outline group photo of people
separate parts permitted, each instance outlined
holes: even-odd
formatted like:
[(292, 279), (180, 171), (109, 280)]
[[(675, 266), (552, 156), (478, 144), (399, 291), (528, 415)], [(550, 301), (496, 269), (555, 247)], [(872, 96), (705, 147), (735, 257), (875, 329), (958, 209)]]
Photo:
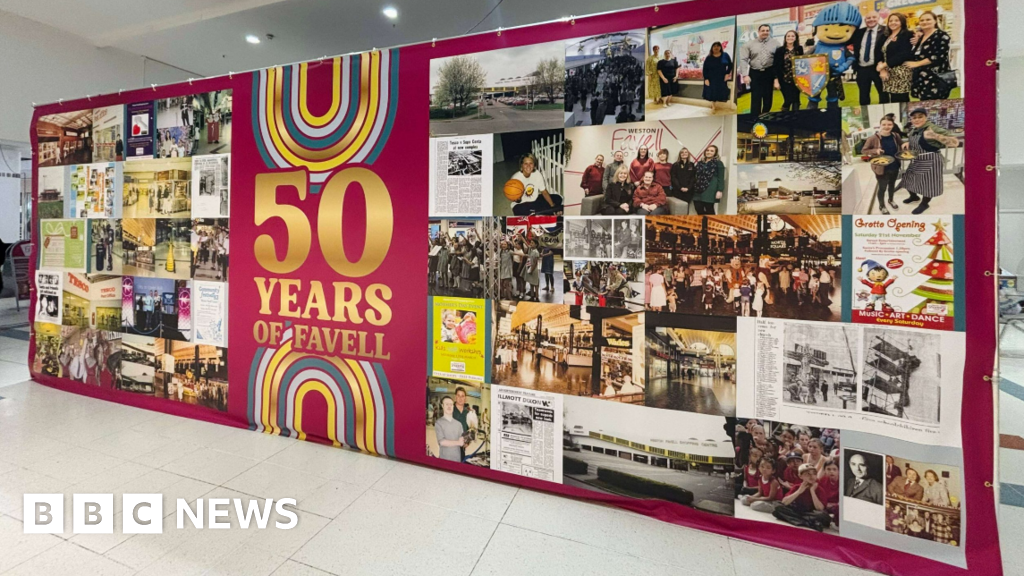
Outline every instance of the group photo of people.
[(645, 82), (644, 61), (645, 35), (643, 29), (566, 41), (564, 97), (565, 127), (590, 126), (642, 121), (645, 117), (644, 86)]
[(962, 482), (959, 468), (942, 464), (917, 462), (898, 457), (886, 455), (885, 529), (890, 532), (952, 546), (960, 546), (962, 542), (961, 533), (961, 506)]
[[(567, 214), (642, 215), (735, 213), (735, 195), (730, 193), (727, 185), (732, 164), (735, 123), (725, 116), (646, 122), (635, 126), (636, 137), (626, 138), (612, 126), (566, 129), (566, 139), (574, 150), (565, 170)], [(575, 178), (580, 178), (578, 187), (573, 185)]]
[(735, 468), (734, 485), (736, 501), (736, 517), (746, 519), (801, 527), (838, 535), (840, 520), (840, 430), (755, 419), (731, 418), (730, 422), (735, 450)]
[(623, 308), (635, 311), (643, 310), (644, 263), (639, 262), (602, 261), (586, 260), (571, 260), (565, 259), (564, 264), (565, 303), (570, 304), (602, 307)]
[(648, 218), (646, 234), (647, 290), (646, 305), (649, 310), (690, 314), (795, 318), (839, 321), (841, 317), (841, 229), (840, 216), (673, 216)]
[(735, 31), (735, 17), (730, 17), (647, 29), (647, 54), (645, 62), (646, 92), (645, 106), (648, 120), (694, 117), (712, 114), (735, 113), (733, 98), (735, 63), (734, 45)]
[(497, 286), (492, 286), (492, 292), (498, 299), (551, 303), (562, 303), (564, 299), (563, 247), (564, 225), (562, 217), (552, 216), (530, 216), (526, 217), (508, 217), (498, 219), (498, 250), (489, 264), (497, 266)]
[(132, 300), (131, 308), (122, 310), (122, 331), (130, 334), (184, 341), (189, 339), (189, 335), (179, 330), (179, 289), (187, 286), (187, 281), (178, 281), (167, 279), (132, 277), (124, 277), (123, 296)]
[[(882, 0), (863, 10), (858, 2), (841, 0), (833, 3), (822, 3), (737, 16), (738, 75), (737, 110), (758, 115), (775, 110), (789, 110), (956, 98), (961, 97), (963, 76), (963, 0), (941, 0), (927, 4)], [(818, 32), (828, 29), (829, 36), (819, 36)]]
[(843, 175), (844, 213), (856, 214), (913, 215), (928, 212), (936, 214), (963, 214), (966, 203), (964, 178), (965, 148), (964, 100), (939, 100), (910, 103), (894, 103), (843, 108)]
[(485, 294), (485, 233), (485, 226), (491, 219), (476, 218), (460, 220), (448, 219), (431, 220), (429, 224), (428, 281), (428, 294), (432, 296), (455, 296), (477, 298), (483, 298)]

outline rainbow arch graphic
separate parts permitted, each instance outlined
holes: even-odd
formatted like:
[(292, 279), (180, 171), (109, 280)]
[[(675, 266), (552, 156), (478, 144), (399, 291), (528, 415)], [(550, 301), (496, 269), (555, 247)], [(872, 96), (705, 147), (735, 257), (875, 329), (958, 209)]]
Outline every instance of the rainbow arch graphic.
[(380, 363), (308, 354), (293, 349), (293, 327), (287, 327), (278, 348), (259, 347), (253, 359), (248, 386), (248, 416), (251, 429), (266, 433), (306, 439), (303, 427), (303, 401), (307, 394), (319, 394), (326, 400), (328, 409), (328, 437), (336, 447), (344, 444), (370, 453), (394, 456), (394, 402), (388, 381)]
[(258, 127), (257, 145), (266, 167), (274, 169), (306, 168), (309, 172), (311, 191), (316, 194), (335, 168), (347, 163), (373, 164), (385, 145), (391, 132), (397, 109), (399, 57), (398, 50), (385, 50), (323, 60), (322, 65), (332, 65), (331, 104), (325, 113), (318, 115), (308, 109), (309, 83), (307, 79), (310, 62), (260, 70), (253, 73), (253, 125)]

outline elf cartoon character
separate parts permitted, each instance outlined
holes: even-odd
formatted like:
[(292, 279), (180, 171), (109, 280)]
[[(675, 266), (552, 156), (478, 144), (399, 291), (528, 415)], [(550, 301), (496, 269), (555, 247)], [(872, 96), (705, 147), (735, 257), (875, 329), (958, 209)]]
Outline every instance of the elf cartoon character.
[(867, 268), (866, 278), (861, 278), (860, 282), (864, 285), (870, 288), (870, 296), (864, 310), (870, 310), (874, 311), (876, 308), (876, 303), (880, 303), (883, 312), (892, 312), (893, 308), (886, 303), (887, 288), (896, 280), (893, 278), (889, 278), (889, 274), (888, 270), (874, 260), (869, 259), (864, 261), (858, 269), (858, 272), (862, 272)]
[[(844, 98), (844, 94), (841, 76), (854, 64), (854, 56), (847, 47), (854, 32), (861, 26), (862, 17), (857, 7), (844, 1), (835, 3), (819, 12), (813, 22), (814, 32), (817, 41), (812, 52), (814, 54), (824, 54), (828, 56), (830, 74), (826, 87), (828, 91), (827, 102), (828, 107), (838, 107), (838, 101)], [(818, 108), (821, 98), (820, 93), (809, 98), (809, 108)]]

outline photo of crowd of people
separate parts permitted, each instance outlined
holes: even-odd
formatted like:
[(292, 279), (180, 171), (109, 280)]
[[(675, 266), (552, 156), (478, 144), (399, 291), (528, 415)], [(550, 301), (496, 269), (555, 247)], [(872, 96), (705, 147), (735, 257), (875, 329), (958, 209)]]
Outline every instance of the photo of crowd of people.
[(493, 232), (484, 226), (492, 219), (449, 219), (430, 220), (429, 225), (428, 281), (428, 294), (432, 296), (457, 296), (475, 298), (482, 298), (485, 294), (485, 254), (486, 246), (485, 237)]
[(656, 312), (669, 311), (692, 314), (794, 318), (840, 321), (841, 317), (841, 216), (763, 216), (660, 216), (647, 219), (646, 240), (647, 286), (645, 302), (648, 309)]
[(432, 377), (427, 379), (426, 432), (427, 452), (430, 456), (453, 462), (458, 462), (486, 468), (490, 468), (490, 419), (491, 391), (490, 384)]
[(430, 60), (430, 135), (434, 137), (463, 135), (496, 134), (518, 131), (560, 128), (564, 125), (563, 104), (565, 76), (565, 42), (550, 42)]
[(910, 103), (894, 103), (844, 108), (842, 112), (844, 147), (843, 168), (844, 214), (919, 214), (928, 210), (937, 214), (963, 214), (966, 204), (964, 181), (965, 141), (963, 100), (941, 100)]
[(730, 17), (648, 29), (648, 51), (645, 63), (647, 120), (656, 120), (691, 117), (722, 113), (734, 113), (733, 95), (735, 60), (734, 56), (735, 18)]
[(962, 91), (963, 43), (962, 3), (955, 0), (941, 0), (927, 4), (882, 0), (864, 10), (856, 3), (843, 0), (833, 3), (815, 4), (737, 16), (738, 71), (740, 82), (736, 91), (738, 111), (759, 114), (780, 109), (816, 108), (824, 104), (831, 107), (952, 98), (959, 98)]
[(192, 255), (191, 260), (191, 272), (190, 277), (194, 279), (226, 282), (228, 278), (229, 244), (229, 220), (225, 218), (202, 218), (193, 220), (190, 242)]
[(639, 262), (600, 261), (588, 260), (570, 260), (566, 259), (564, 269), (565, 280), (564, 284), (565, 302), (570, 304), (603, 307), (624, 308), (635, 311), (644, 310), (644, 304), (642, 299), (644, 287), (644, 264)]
[[(572, 150), (566, 169), (566, 210), (569, 214), (618, 216), (635, 214), (639, 215), (736, 213), (735, 198), (729, 191), (727, 185), (732, 162), (735, 124), (728, 116), (668, 120), (635, 124), (627, 131), (612, 125), (566, 129), (566, 138)], [(576, 178), (581, 178), (578, 188), (569, 183)]]
[(591, 126), (640, 121), (644, 121), (644, 56), (645, 34), (643, 30), (637, 30), (603, 35), (567, 41), (565, 52), (565, 96), (564, 103), (566, 127)]
[(198, 345), (187, 342), (158, 338), (154, 342), (157, 361), (153, 392), (155, 397), (223, 411), (227, 410), (228, 389), (227, 374), (227, 350), (209, 345)]
[(564, 299), (563, 263), (563, 222), (561, 217), (551, 216), (529, 216), (525, 217), (509, 217), (499, 219), (498, 251), (496, 255), (498, 285), (493, 292), (499, 299), (552, 303), (562, 303)]
[(734, 492), (736, 499), (736, 517), (746, 519), (807, 528), (838, 535), (840, 517), (840, 431), (836, 429), (812, 427), (773, 421), (740, 418), (730, 420), (735, 450)]
[(736, 415), (736, 321), (732, 318), (712, 318), (674, 314), (647, 313), (645, 321), (646, 335), (646, 405), (658, 408), (729, 417)]

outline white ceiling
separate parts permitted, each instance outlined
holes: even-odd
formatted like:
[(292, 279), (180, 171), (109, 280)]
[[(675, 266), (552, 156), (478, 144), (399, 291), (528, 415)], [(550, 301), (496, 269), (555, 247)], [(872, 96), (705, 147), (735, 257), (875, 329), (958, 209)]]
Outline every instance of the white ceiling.
[[(97, 47), (114, 47), (160, 61), (199, 75), (206, 76), (318, 58), (322, 56), (406, 44), (494, 29), (552, 20), (569, 15), (581, 15), (654, 4), (655, 0), (557, 0), (447, 0), (0, 0), (0, 9), (81, 37)], [(263, 35), (270, 33), (276, 38), (254, 46), (244, 42), (245, 34)], [(387, 4), (399, 9), (399, 18), (392, 22), (380, 13)]]

